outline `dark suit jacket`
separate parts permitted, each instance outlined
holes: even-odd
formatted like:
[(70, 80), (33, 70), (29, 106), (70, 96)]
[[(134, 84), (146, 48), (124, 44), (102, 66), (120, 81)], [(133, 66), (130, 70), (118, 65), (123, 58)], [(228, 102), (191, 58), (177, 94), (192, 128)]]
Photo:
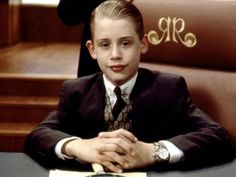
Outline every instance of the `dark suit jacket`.
[[(140, 141), (151, 142), (162, 140), (169, 140), (184, 152), (185, 158), (185, 162), (191, 163), (192, 162), (201, 163), (214, 159), (214, 161), (226, 155), (229, 151), (231, 147), (229, 138), (227, 132), (218, 124), (214, 122), (205, 114), (192, 103), (184, 78), (180, 76), (164, 73), (151, 71), (144, 69), (140, 69), (136, 83), (130, 96), (132, 103), (133, 109), (128, 116), (133, 122), (133, 128), (132, 132)], [(66, 81), (63, 85), (60, 97), (60, 101), (56, 112), (52, 112), (28, 137), (26, 144), (26, 152), (38, 159), (43, 159), (48, 162), (57, 159), (54, 152), (55, 145), (60, 140), (72, 136), (78, 136), (82, 138), (91, 138), (97, 136), (100, 131), (107, 131), (107, 126), (104, 120), (105, 94), (105, 89), (101, 72), (90, 76), (83, 77), (73, 80)]]
[(96, 60), (93, 60), (90, 55), (86, 46), (86, 41), (91, 38), (90, 37), (90, 26), (89, 24), (91, 12), (92, 12), (94, 8), (104, 1), (105, 0), (60, 0), (57, 8), (58, 16), (64, 24), (68, 25), (69, 26), (76, 25), (82, 23), (84, 23), (83, 35), (82, 35), (79, 61), (78, 72), (78, 76), (83, 76), (96, 73), (96, 72), (100, 71)]

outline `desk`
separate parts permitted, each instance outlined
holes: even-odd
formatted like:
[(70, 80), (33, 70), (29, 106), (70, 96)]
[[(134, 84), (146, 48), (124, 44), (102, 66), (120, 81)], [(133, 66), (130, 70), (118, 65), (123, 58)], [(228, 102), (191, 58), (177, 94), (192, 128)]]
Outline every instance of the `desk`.
[[(48, 177), (49, 173), (49, 171), (41, 166), (24, 153), (0, 153), (0, 177)], [(235, 177), (236, 175), (236, 158), (234, 161), (218, 166), (211, 167), (207, 168), (184, 172), (180, 171), (158, 172), (148, 172), (148, 177)]]

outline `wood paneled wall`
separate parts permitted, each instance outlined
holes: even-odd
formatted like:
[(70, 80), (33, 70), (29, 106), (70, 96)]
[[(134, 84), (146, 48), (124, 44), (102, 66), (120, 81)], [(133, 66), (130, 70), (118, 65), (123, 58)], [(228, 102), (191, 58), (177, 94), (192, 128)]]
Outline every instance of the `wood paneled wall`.
[(0, 45), (9, 45), (18, 42), (20, 37), (19, 35), (20, 27), (19, 21), (20, 17), (20, 0), (0, 0)]
[(57, 15), (56, 7), (35, 6), (31, 5), (32, 6), (28, 6), (24, 5), (26, 6), (21, 6), (21, 16), (20, 20), (21, 28), (20, 37), (21, 35), (21, 40), (26, 41), (43, 41), (64, 42), (79, 42), (81, 38), (81, 32), (83, 29), (83, 25), (79, 25), (70, 27), (64, 25), (60, 20)]
[(81, 38), (81, 33), (83, 29), (83, 24), (75, 26), (69, 27), (64, 25), (60, 20), (57, 15), (56, 7), (49, 6), (25, 5), (20, 5), (19, 0), (0, 0), (0, 45), (10, 45), (16, 43), (20, 41), (51, 42), (79, 42)]

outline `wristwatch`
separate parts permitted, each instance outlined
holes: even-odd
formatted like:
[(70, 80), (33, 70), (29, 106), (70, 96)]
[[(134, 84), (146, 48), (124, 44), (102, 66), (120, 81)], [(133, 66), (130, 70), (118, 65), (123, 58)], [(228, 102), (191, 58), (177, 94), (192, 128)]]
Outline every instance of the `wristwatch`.
[(170, 154), (168, 150), (164, 144), (160, 142), (155, 142), (153, 143), (154, 145), (154, 150), (153, 155), (155, 159), (156, 162), (161, 163), (168, 163), (170, 158)]

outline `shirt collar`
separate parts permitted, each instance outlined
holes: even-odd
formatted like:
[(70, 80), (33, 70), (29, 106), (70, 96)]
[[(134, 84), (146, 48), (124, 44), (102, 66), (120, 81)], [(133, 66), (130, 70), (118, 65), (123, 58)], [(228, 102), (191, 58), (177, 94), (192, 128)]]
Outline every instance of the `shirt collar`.
[[(122, 97), (125, 98), (129, 97), (129, 96), (131, 93), (137, 78), (138, 72), (130, 79), (130, 80), (120, 86), (122, 94)], [(107, 93), (109, 97), (116, 97), (114, 91), (113, 91), (116, 86), (111, 83), (103, 73), (103, 78), (106, 90)]]

